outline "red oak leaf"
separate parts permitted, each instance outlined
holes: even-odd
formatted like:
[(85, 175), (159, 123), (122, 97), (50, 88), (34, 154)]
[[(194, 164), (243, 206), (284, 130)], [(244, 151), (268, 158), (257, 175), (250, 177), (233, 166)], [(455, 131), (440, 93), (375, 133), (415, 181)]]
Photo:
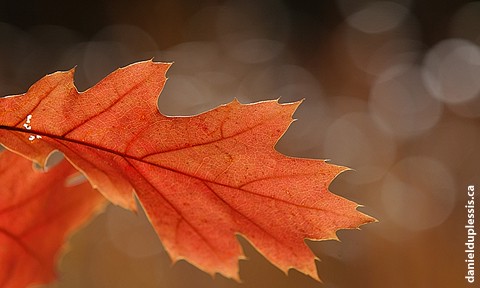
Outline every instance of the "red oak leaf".
[(31, 162), (9, 151), (0, 152), (0, 181), (1, 185), (0, 204), (0, 287), (7, 288), (21, 288), (33, 284), (43, 284), (54, 280), (56, 263), (63, 244), (70, 234), (84, 224), (102, 207), (105, 200), (100, 194), (93, 190), (88, 182), (70, 187), (65, 186), (65, 182), (69, 176), (78, 172), (65, 160), (49, 172), (41, 173), (33, 170)]
[(26, 94), (0, 100), (0, 143), (42, 164), (52, 149), (57, 149), (63, 152), (72, 164), (84, 173), (95, 187), (114, 203), (130, 209), (135, 209), (132, 193), (136, 193), (161, 240), (173, 260), (185, 259), (212, 275), (217, 272), (238, 280), (238, 259), (244, 256), (235, 234), (242, 234), (270, 261), (284, 271), (294, 268), (317, 279), (315, 256), (304, 243), (304, 239), (335, 239), (337, 229), (354, 228), (375, 220), (357, 211), (357, 204), (330, 193), (328, 187), (331, 181), (346, 168), (328, 164), (321, 160), (302, 159), (287, 157), (275, 151), (274, 146), (292, 122), (292, 115), (300, 103), (280, 104), (275, 100), (246, 105), (235, 101), (202, 114), (189, 117), (171, 117), (160, 114), (157, 109), (157, 99), (166, 81), (165, 74), (170, 64), (147, 61), (134, 64), (114, 72), (86, 92), (78, 93), (73, 83), (73, 71), (55, 73), (45, 77), (32, 86)]

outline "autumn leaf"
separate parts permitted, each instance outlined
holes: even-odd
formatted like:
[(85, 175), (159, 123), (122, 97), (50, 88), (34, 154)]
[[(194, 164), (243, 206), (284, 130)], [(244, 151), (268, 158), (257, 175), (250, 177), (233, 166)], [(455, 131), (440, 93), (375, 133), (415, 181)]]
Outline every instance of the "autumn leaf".
[(103, 205), (104, 199), (100, 194), (93, 190), (88, 182), (70, 187), (64, 185), (69, 176), (78, 172), (65, 160), (50, 171), (45, 173), (34, 171), (31, 162), (9, 151), (0, 152), (0, 181), (1, 185), (0, 206), (0, 288), (19, 288), (26, 287), (31, 284), (40, 284), (47, 283), (55, 279), (55, 268), (63, 244), (70, 234), (88, 221)]
[(210, 274), (219, 273), (238, 280), (238, 260), (244, 257), (241, 247), (235, 238), (235, 234), (243, 235), (268, 259), (283, 271), (294, 268), (316, 279), (315, 256), (304, 242), (305, 238), (319, 240), (336, 238), (337, 229), (356, 228), (375, 219), (356, 211), (357, 204), (330, 193), (328, 187), (332, 180), (346, 168), (329, 164), (322, 160), (300, 159), (285, 156), (274, 150), (275, 144), (292, 122), (292, 115), (300, 103), (279, 104), (276, 100), (244, 105), (235, 100), (205, 113), (189, 117), (169, 117), (157, 112), (157, 99), (166, 81), (165, 74), (171, 64), (148, 61), (130, 65), (114, 72), (86, 92), (78, 93), (73, 83), (73, 71), (54, 73), (43, 78), (32, 86), (26, 94), (0, 99), (0, 142), (9, 148), (43, 165), (51, 151), (57, 149), (63, 152), (71, 163), (85, 174), (93, 185), (111, 201), (131, 210), (135, 209), (133, 193), (137, 195), (157, 233), (173, 261), (185, 259)]

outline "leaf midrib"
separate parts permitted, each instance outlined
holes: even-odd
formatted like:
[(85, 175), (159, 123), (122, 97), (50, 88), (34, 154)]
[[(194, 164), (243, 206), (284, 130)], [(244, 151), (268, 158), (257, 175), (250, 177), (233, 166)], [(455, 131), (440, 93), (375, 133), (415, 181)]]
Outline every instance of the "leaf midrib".
[(105, 152), (113, 154), (124, 158), (133, 160), (160, 168), (174, 173), (178, 173), (188, 177), (194, 178), (198, 180), (222, 186), (229, 188), (240, 190), (244, 192), (277, 201), (300, 208), (308, 209), (313, 210), (320, 211), (328, 213), (333, 213), (334, 211), (323, 209), (318, 207), (314, 207), (290, 202), (286, 200), (266, 195), (261, 194), (242, 188), (243, 185), (236, 187), (227, 184), (216, 182), (212, 180), (201, 178), (195, 175), (190, 174), (168, 167), (166, 167), (160, 164), (147, 161), (142, 158), (123, 153), (109, 148), (90, 143), (75, 139), (67, 138), (60, 136), (33, 130), (25, 130), (21, 128), (2, 125), (0, 125), (0, 130), (4, 130), (16, 132), (31, 135), (39, 135), (43, 137), (47, 137), (62, 141), (73, 143), (85, 146)]

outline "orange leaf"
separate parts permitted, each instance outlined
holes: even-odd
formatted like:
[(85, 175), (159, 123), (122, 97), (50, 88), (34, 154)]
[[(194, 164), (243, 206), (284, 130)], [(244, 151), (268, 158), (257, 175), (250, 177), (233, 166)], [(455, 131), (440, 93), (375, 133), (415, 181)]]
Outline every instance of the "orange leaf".
[(60, 250), (68, 236), (86, 222), (105, 202), (103, 197), (97, 192), (93, 190), (88, 182), (72, 187), (66, 187), (64, 183), (71, 174), (78, 173), (68, 162), (64, 161), (50, 171), (45, 173), (35, 172), (32, 167), (32, 162), (10, 152), (0, 152), (0, 181), (1, 185), (0, 204), (0, 287), (7, 288), (21, 288), (31, 284), (42, 284), (55, 280), (55, 269)]
[(46, 76), (31, 87), (25, 95), (0, 99), (0, 143), (40, 163), (44, 163), (51, 150), (58, 149), (111, 201), (126, 208), (135, 209), (132, 193), (136, 192), (155, 229), (173, 260), (185, 259), (211, 274), (218, 273), (238, 280), (238, 259), (244, 256), (235, 237), (236, 233), (242, 234), (268, 259), (286, 273), (292, 267), (318, 279), (313, 254), (305, 244), (304, 239), (335, 239), (335, 231), (344, 228), (355, 228), (374, 219), (357, 211), (357, 204), (330, 193), (328, 187), (331, 181), (346, 168), (328, 164), (321, 160), (299, 159), (285, 156), (274, 150), (274, 145), (292, 122), (292, 115), (300, 103), (280, 104), (275, 100), (246, 105), (235, 101), (202, 114), (189, 117), (169, 117), (158, 113), (156, 102), (166, 80), (165, 74), (170, 64), (145, 61), (115, 71), (92, 88), (79, 94), (73, 84), (73, 71), (56, 73)]

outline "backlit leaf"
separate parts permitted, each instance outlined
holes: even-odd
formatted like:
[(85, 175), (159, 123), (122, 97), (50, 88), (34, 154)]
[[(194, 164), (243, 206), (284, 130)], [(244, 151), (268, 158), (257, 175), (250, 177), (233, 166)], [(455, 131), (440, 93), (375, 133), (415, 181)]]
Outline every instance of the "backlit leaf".
[(137, 195), (161, 240), (173, 260), (185, 259), (211, 274), (218, 273), (238, 280), (238, 259), (245, 256), (234, 234), (242, 234), (271, 262), (285, 272), (292, 267), (318, 280), (313, 254), (304, 242), (305, 238), (319, 240), (336, 238), (335, 233), (338, 229), (354, 228), (375, 220), (357, 211), (357, 204), (330, 193), (328, 187), (332, 180), (346, 168), (329, 164), (322, 160), (292, 158), (281, 154), (273, 148), (292, 122), (292, 115), (300, 103), (279, 104), (276, 100), (245, 105), (235, 101), (199, 115), (187, 117), (169, 117), (157, 112), (157, 99), (166, 81), (165, 74), (170, 64), (145, 61), (115, 71), (89, 90), (78, 94), (73, 82), (73, 71), (55, 73), (45, 77), (33, 85), (26, 94), (0, 99), (0, 142), (9, 148), (42, 164), (52, 150), (57, 149), (63, 152), (72, 164), (83, 172), (95, 187), (114, 203), (135, 210), (133, 192)]
[(10, 152), (6, 151), (0, 153), (0, 288), (19, 288), (26, 287), (31, 284), (41, 284), (50, 282), (56, 278), (56, 264), (65, 241), (70, 234), (88, 221), (105, 203), (104, 198), (97, 192), (93, 190), (88, 182), (70, 187), (64, 185), (70, 175), (78, 173), (68, 162), (64, 161), (50, 171), (43, 173), (33, 170), (32, 162)]

